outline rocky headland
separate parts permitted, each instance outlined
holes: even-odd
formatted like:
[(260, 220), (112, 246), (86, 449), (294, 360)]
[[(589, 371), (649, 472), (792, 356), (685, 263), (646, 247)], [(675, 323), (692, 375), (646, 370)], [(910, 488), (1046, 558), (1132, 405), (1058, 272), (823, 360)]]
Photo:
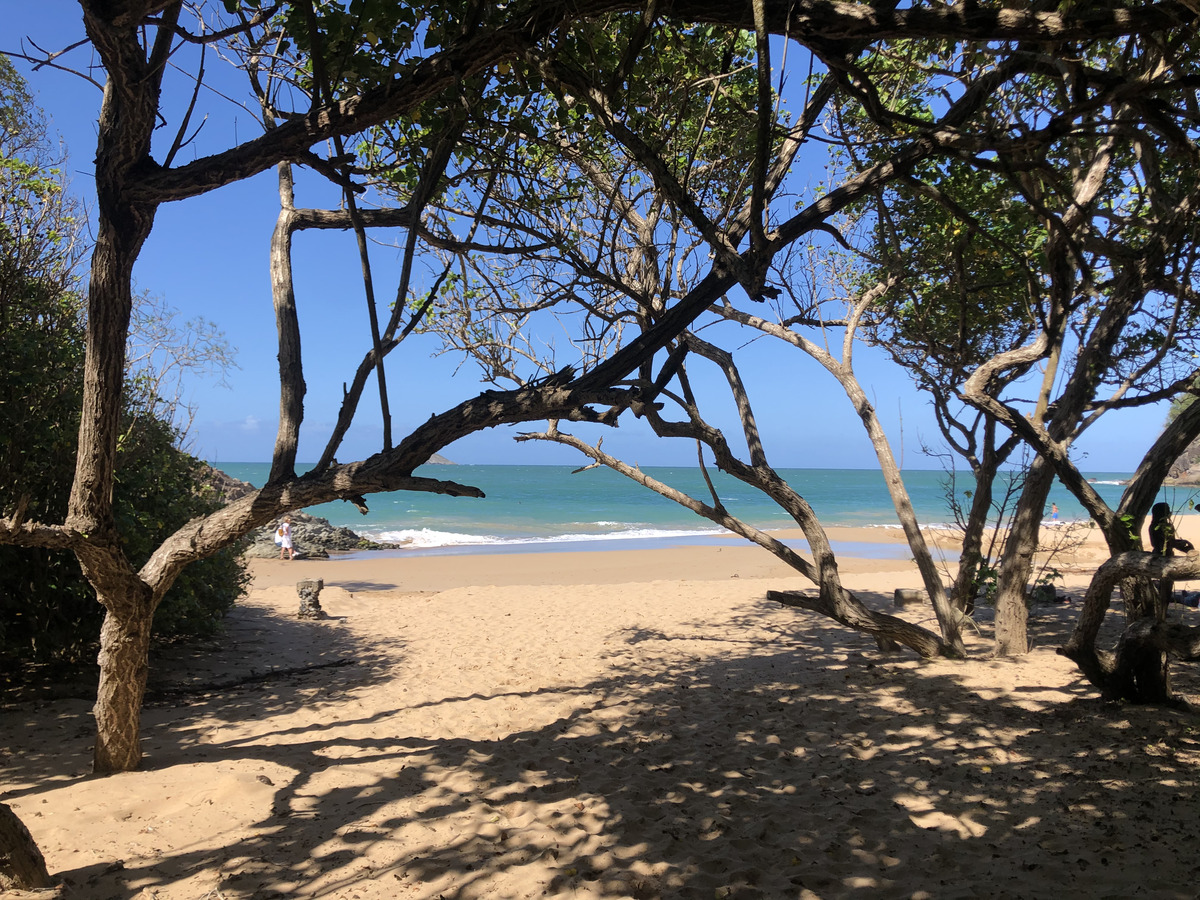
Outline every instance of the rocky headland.
[[(330, 552), (391, 549), (403, 547), (404, 543), (374, 542), (345, 527), (333, 526), (328, 520), (300, 511), (289, 513), (291, 519), (293, 542), (297, 557), (314, 558), (327, 558)], [(243, 555), (252, 558), (272, 558), (280, 556), (280, 549), (273, 538), (282, 520), (281, 516), (267, 525), (252, 531), (247, 537), (247, 545)], [(228, 501), (235, 500), (255, 490), (254, 486), (209, 466), (204, 479), (221, 500)]]

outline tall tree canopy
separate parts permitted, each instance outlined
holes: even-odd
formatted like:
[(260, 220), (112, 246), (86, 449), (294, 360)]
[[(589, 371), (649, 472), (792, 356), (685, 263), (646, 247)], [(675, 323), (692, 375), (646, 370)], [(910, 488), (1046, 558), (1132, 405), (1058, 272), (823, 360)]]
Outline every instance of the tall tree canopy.
[[(1145, 458), (1117, 510), (1108, 508), (1076, 467), (1071, 445), (1103, 413), (1156, 402), (1173, 395), (1194, 378), (1197, 345), (1195, 183), (1183, 170), (1197, 161), (1197, 120), (1190, 80), (1196, 57), (1195, 35), (1184, 32), (1093, 43), (1072, 62), (1052, 65), (1034, 54), (1023, 73), (994, 94), (982, 118), (981, 135), (994, 135), (1003, 152), (980, 154), (980, 143), (964, 143), (959, 154), (918, 166), (909, 176), (886, 186), (872, 204), (874, 238), (862, 276), (868, 286), (887, 276), (896, 281), (877, 310), (874, 333), (933, 396), (947, 440), (971, 460), (977, 483), (974, 532), (978, 534), (998, 462), (996, 431), (1023, 439), (1037, 455), (1023, 486), (1000, 574), (996, 639), (1000, 652), (1025, 652), (1025, 591), (1047, 493), (1056, 475), (1077, 497), (1103, 531), (1114, 554), (1140, 547), (1137, 532), (1162, 480), (1196, 422), (1176, 421), (1159, 440), (1147, 434)], [(968, 67), (1014, 65), (987, 52), (947, 56), (937, 45), (900, 43), (874, 55), (872, 63), (889, 89), (885, 97), (865, 94), (841, 115), (848, 157), (885, 157), (904, 130), (932, 116), (945, 81), (957, 84)], [(1149, 592), (1125, 584), (1132, 618), (1155, 613)], [(1127, 94), (1116, 87), (1131, 82), (1148, 91)]]

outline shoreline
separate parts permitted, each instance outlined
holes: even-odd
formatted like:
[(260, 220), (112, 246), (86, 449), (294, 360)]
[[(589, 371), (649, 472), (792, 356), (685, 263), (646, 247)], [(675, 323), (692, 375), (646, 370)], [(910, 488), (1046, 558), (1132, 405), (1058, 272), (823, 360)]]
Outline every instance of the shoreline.
[[(370, 495), (370, 513), (363, 516), (347, 503), (335, 502), (308, 507), (305, 512), (376, 542), (402, 544), (415, 548), (489, 544), (502, 553), (504, 545), (596, 540), (627, 545), (638, 538), (675, 540), (678, 536), (721, 533), (711, 522), (613, 472), (599, 469), (581, 474), (561, 465), (477, 465), (461, 467), (454, 479), (476, 486), (487, 495), (483, 498), (458, 498), (432, 493), (401, 491)], [(789, 469), (778, 470), (813, 508), (827, 527), (898, 529), (894, 505), (881, 475), (874, 469)], [(767, 531), (796, 528), (796, 523), (766, 496), (717, 471), (711, 472), (719, 495), (740, 518)], [(916, 515), (924, 528), (953, 527), (955, 521), (946, 492), (945, 473), (935, 469), (905, 469), (906, 486)], [(696, 467), (647, 467), (646, 471), (698, 498), (708, 498), (709, 490)], [(1115, 506), (1123, 489), (1119, 482), (1131, 473), (1089, 473), (1104, 500)], [(1087, 514), (1062, 488), (1055, 488), (1048, 499), (1045, 512), (1049, 519), (1051, 501), (1057, 502), (1063, 523)], [(262, 484), (268, 465), (235, 463), (224, 466), (224, 472), (249, 484)], [(447, 478), (445, 467), (432, 467), (425, 474), (433, 478)]]
[[(351, 591), (434, 592), (469, 586), (632, 584), (661, 581), (718, 581), (728, 579), (794, 579), (805, 588), (812, 583), (763, 548), (736, 535), (703, 540), (693, 536), (675, 543), (633, 547), (614, 541), (597, 542), (586, 550), (562, 544), (515, 545), (520, 549), (500, 549), (486, 544), (454, 548), (454, 552), (432, 553), (402, 549), (331, 553), (330, 558), (260, 559), (248, 559), (255, 589), (294, 584), (301, 579), (321, 579), (326, 585)], [(859, 526), (826, 528), (845, 585), (854, 590), (853, 576), (891, 574), (894, 589), (923, 587), (904, 534), (899, 527)], [(1082, 528), (1074, 534), (1078, 545), (1056, 556), (1050, 565), (1061, 573), (1061, 589), (1082, 592), (1092, 571), (1107, 557), (1107, 549), (1096, 528)], [(928, 528), (921, 531), (937, 566), (950, 580), (957, 567), (959, 533), (954, 530)], [(808, 548), (799, 528), (771, 532), (772, 536), (805, 554)], [(1181, 524), (1179, 534), (1200, 546), (1200, 519)], [(1038, 561), (1046, 561), (1048, 553), (1040, 552)], [(1072, 523), (1062, 522), (1063, 535)]]
[[(614, 534), (602, 537), (570, 535), (553, 538), (528, 538), (428, 545), (412, 543), (392, 549), (347, 551), (338, 553), (338, 559), (370, 559), (384, 554), (401, 557), (534, 554), (564, 552), (605, 552), (629, 550), (655, 550), (685, 547), (708, 548), (743, 545), (751, 543), (737, 534), (722, 530), (711, 532), (688, 532), (635, 535)], [(835, 532), (840, 528), (862, 539), (834, 541), (834, 548), (839, 556), (894, 556), (896, 541), (889, 536), (876, 535), (874, 531), (886, 529), (903, 536), (898, 526), (873, 526), (838, 526), (827, 528), (827, 532)], [(807, 542), (799, 528), (763, 530), (796, 549), (807, 550)], [(935, 532), (941, 529), (933, 525), (930, 530)]]
[[(404, 550), (361, 551), (330, 555), (329, 559), (248, 559), (255, 589), (293, 584), (300, 579), (322, 579), (326, 586), (352, 591), (442, 591), (465, 586), (560, 585), (643, 583), (658, 581), (794, 578), (808, 585), (807, 580), (759, 546), (733, 535), (704, 543), (692, 537), (680, 545), (630, 548), (605, 541), (597, 550), (568, 549), (556, 543), (533, 550), (497, 552), (487, 545), (475, 545), (471, 553), (429, 554)], [(835, 548), (847, 547), (860, 553), (838, 554), (839, 569), (844, 573), (915, 572), (901, 530), (865, 526), (827, 529)], [(797, 528), (772, 533), (783, 542), (803, 544), (803, 534)]]

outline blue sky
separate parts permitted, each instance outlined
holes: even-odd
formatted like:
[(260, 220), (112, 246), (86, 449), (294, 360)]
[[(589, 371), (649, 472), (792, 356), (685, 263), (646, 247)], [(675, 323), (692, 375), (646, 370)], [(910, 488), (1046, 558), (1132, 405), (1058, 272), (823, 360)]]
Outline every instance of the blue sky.
[[(204, 380), (190, 384), (189, 397), (198, 410), (191, 434), (192, 452), (216, 462), (269, 460), (279, 411), (275, 332), (267, 268), (269, 242), (278, 206), (274, 171), (196, 198), (161, 207), (135, 273), (139, 289), (160, 295), (186, 319), (199, 316), (216, 323), (236, 350), (240, 368), (227, 374), (228, 388)], [(316, 459), (337, 413), (343, 384), (350, 379), (370, 340), (354, 236), (331, 232), (299, 234), (294, 250), (308, 398), (299, 458)], [(859, 420), (834, 379), (803, 355), (762, 340), (739, 354), (771, 461), (777, 466), (874, 467), (874, 455)], [(395, 435), (484, 389), (473, 364), (451, 356), (434, 357), (435, 339), (421, 336), (389, 356), (388, 373)], [(905, 374), (876, 352), (862, 346), (856, 352), (856, 369), (905, 467), (936, 468), (938, 464), (921, 455), (920, 444), (939, 442), (928, 401), (912, 388)], [(45, 69), (35, 73), (18, 61), (41, 105), (68, 147), (74, 190), (86, 200), (94, 193), (91, 170), (100, 91), (77, 76)], [(1107, 416), (1079, 441), (1077, 456), (1084, 471), (1131, 471), (1163, 423), (1162, 407)], [(58, 49), (83, 37), (81, 12), (74, 0), (0, 1), (6, 25), (0, 51), (18, 50), (27, 36), (46, 49)], [(453, 460), (466, 463), (579, 463), (578, 455), (564, 448), (511, 440), (523, 428), (480, 432), (442, 451)], [(641, 465), (695, 464), (694, 446), (658, 440), (631, 418), (617, 430), (605, 429), (604, 448)], [(258, 133), (252, 115), (211, 94), (201, 101), (212, 114), (197, 143), (198, 153), (211, 152)], [(360, 420), (337, 455), (342, 462), (378, 451), (381, 431), (373, 386), (364, 395)], [(376, 246), (372, 251), (380, 296), (394, 294), (398, 252)], [(172, 137), (176, 115), (186, 102), (177, 76), (168, 97), (171, 125), (159, 132), (164, 142)], [(326, 192), (306, 191), (301, 181), (296, 203), (317, 206)], [(91, 51), (83, 47), (63, 59), (68, 66), (87, 67)], [(210, 74), (224, 65), (210, 59)], [(729, 435), (732, 419), (719, 422)]]

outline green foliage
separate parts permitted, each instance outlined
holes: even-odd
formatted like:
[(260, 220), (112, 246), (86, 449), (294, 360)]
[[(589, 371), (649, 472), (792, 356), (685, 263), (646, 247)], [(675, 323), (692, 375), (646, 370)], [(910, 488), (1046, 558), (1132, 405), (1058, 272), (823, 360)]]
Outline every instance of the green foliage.
[[(1044, 281), (1042, 252), (1046, 233), (1032, 206), (1024, 200), (1020, 184), (1001, 166), (979, 166), (968, 160), (940, 157), (916, 165), (910, 179), (898, 181), (859, 207), (871, 227), (870, 262), (860, 264), (853, 290), (861, 294), (892, 273), (904, 273), (901, 282), (884, 297), (874, 319), (873, 337), (910, 370), (920, 386), (935, 392), (949, 390), (984, 360), (1021, 343), (1039, 323), (1037, 305)], [(984, 51), (959, 53), (921, 42), (903, 41), (874, 50), (864, 62), (877, 89), (874, 105), (845, 104), (839, 118), (845, 143), (837, 155), (839, 166), (857, 168), (887, 159), (911, 134), (931, 121), (963, 84), (976, 80), (992, 61)], [(996, 109), (984, 114), (979, 130), (1003, 132), (1008, 117), (1019, 117), (1032, 102), (1027, 94), (1009, 91), (995, 98)]]
[[(1088, 375), (1098, 383), (1126, 392), (1128, 379), (1149, 390), (1195, 364), (1182, 349), (1196, 338), (1197, 314), (1194, 302), (1177, 306), (1168, 285), (1191, 283), (1197, 227), (1192, 216), (1177, 216), (1173, 206), (1194, 184), (1194, 157), (1172, 145), (1194, 119), (1185, 113), (1167, 129), (1113, 126), (1129, 113), (1118, 104), (1102, 115), (1073, 79), (1077, 73), (1131, 81), (1161, 77), (1167, 95), (1176, 90), (1162, 73), (1158, 50), (1131, 43), (1096, 42), (1079, 73), (1034, 65), (992, 90), (974, 128), (984, 143), (1014, 135), (1042, 134), (1038, 147), (1014, 145), (997, 155), (978, 150), (917, 165), (910, 178), (891, 185), (858, 210), (873, 231), (869, 264), (863, 266), (857, 288), (873, 287), (885, 273), (901, 273), (902, 281), (876, 313), (881, 321), (875, 335), (932, 392), (948, 392), (983, 360), (1025, 342), (1049, 323), (1065, 321), (1072, 333), (1063, 346), (1084, 345), (1111, 298), (1129, 289), (1128, 270), (1156, 259), (1158, 241), (1171, 240), (1178, 248), (1163, 257), (1154, 290), (1146, 290), (1110, 352), (1096, 355)], [(1001, 47), (940, 45), (903, 41), (877, 47), (860, 64), (873, 89), (842, 105), (838, 118), (844, 140), (839, 167), (853, 169), (888, 158), (906, 137), (963, 94), (965, 87), (1012, 64)], [(1079, 216), (1074, 199), (1085, 170), (1104, 175), (1086, 216)], [(1191, 70), (1190, 36), (1171, 57), (1172, 64)], [(1070, 222), (1071, 263), (1063, 263), (1063, 222)], [(1181, 108), (1193, 99), (1187, 90), (1178, 96)]]
[[(135, 566), (141, 566), (169, 535), (194, 517), (214, 512), (220, 505), (203, 486), (204, 463), (178, 449), (175, 431), (169, 423), (152, 416), (139, 415), (118, 455), (114, 495), (116, 523), (125, 542), (124, 550)], [(207, 636), (219, 630), (221, 618), (244, 592), (250, 576), (239, 554), (242, 548), (235, 544), (187, 567), (168, 592), (155, 614), (154, 631), (160, 637)]]
[[(288, 38), (279, 51), (287, 51), (292, 44), (304, 63), (297, 83), (311, 94), (336, 95), (363, 90), (391, 81), (394, 76), (420, 59), (421, 51), (438, 46), (447, 34), (453, 34), (463, 28), (462, 16), (476, 5), (457, 2), (433, 4), (394, 3), (387, 0), (313, 0), (309, 3), (287, 3), (279, 14), (278, 23)], [(318, 47), (321, 69), (314, 72), (311, 62)], [(238, 0), (227, 0), (226, 9), (240, 5)]]
[(1057, 568), (1051, 567), (1047, 567), (1041, 571), (1035, 582), (1036, 585), (1043, 586), (1054, 586), (1056, 582), (1063, 580), (1063, 575)]
[[(67, 297), (43, 311), (46, 315), (9, 316), (8, 327), (0, 327), (0, 510), (9, 515), (23, 495), (28, 497), (27, 517), (44, 521), (62, 521), (73, 474), (81, 380), (82, 347), (78, 310)], [(71, 553), (4, 546), (0, 548), (0, 658), (79, 661), (94, 652), (103, 612)], [(192, 518), (212, 511), (218, 506), (201, 491), (202, 463), (175, 447), (177, 434), (168, 422), (129, 409), (126, 436), (118, 452), (114, 498), (116, 519), (132, 563), (141, 566), (160, 542)], [(160, 637), (211, 635), (245, 588), (249, 576), (235, 546), (188, 567), (164, 598), (155, 616), (155, 634)]]
[[(82, 662), (95, 653), (103, 612), (72, 553), (0, 546), (0, 661), (32, 660)], [(199, 489), (202, 464), (174, 446), (175, 433), (166, 422), (140, 416), (118, 454), (115, 512), (127, 553), (135, 565), (143, 564), (160, 541), (192, 518), (212, 511), (218, 506)], [(220, 626), (221, 619), (245, 589), (249, 575), (235, 545), (188, 567), (175, 582), (155, 614), (154, 633), (159, 638), (212, 635)], [(40, 478), (27, 476), (16, 486), (36, 497), (40, 516), (62, 516), (73, 471), (74, 433), (70, 430), (48, 428), (44, 422), (40, 429), (62, 437), (42, 442), (44, 473)], [(0, 494), (0, 505), (7, 509), (13, 506), (11, 488)], [(0, 421), (0, 429), (7, 430), (7, 422)]]
[[(21, 128), (39, 120), (19, 99), (28, 100), (23, 83), (0, 56), (0, 168), (0, 515), (11, 516), (23, 503), (25, 519), (59, 523), (66, 514), (78, 434), (84, 352), (83, 310), (75, 269), (76, 216), (56, 170), (48, 164), (43, 132)], [(74, 556), (66, 552), (4, 546), (0, 548), (0, 660), (83, 660), (94, 650), (103, 613)], [(145, 410), (151, 398), (127, 397), (125, 437), (118, 452), (114, 501), (127, 555), (140, 566), (159, 542), (190, 519), (215, 507), (200, 494), (200, 463), (178, 449), (174, 427)], [(244, 588), (248, 576), (232, 548), (187, 569), (165, 598), (154, 621), (159, 636), (211, 633)]]
[(977, 596), (982, 603), (989, 606), (994, 605), (998, 584), (999, 571), (998, 564), (994, 566), (989, 562), (985, 561), (978, 566), (975, 582)]
[[(44, 521), (62, 520), (73, 475), (82, 353), (77, 316), (58, 331), (22, 332), (17, 328), (0, 329), (0, 509), (9, 515), (22, 495), (30, 497), (26, 515)], [(0, 546), (0, 658), (79, 661), (94, 652), (103, 612), (71, 553)], [(136, 566), (143, 564), (160, 541), (194, 517), (213, 511), (218, 505), (201, 492), (201, 463), (175, 447), (176, 433), (166, 421), (127, 412), (130, 427), (118, 453), (115, 513), (127, 553)], [(161, 638), (212, 634), (247, 584), (248, 574), (235, 546), (187, 568), (165, 597), (155, 616), (155, 634)]]
[[(1166, 418), (1168, 424), (1173, 421), (1183, 412), (1187, 409), (1196, 398), (1195, 394), (1188, 392), (1184, 392), (1175, 397), (1170, 404)], [(1200, 388), (1200, 383), (1193, 382), (1192, 388)]]
[(1131, 545), (1136, 546), (1140, 546), (1140, 535), (1138, 529), (1139, 519), (1131, 514), (1124, 514), (1117, 517), (1117, 524), (1121, 532)]
[[(622, 323), (656, 315), (682, 283), (690, 283), (709, 262), (703, 236), (672, 199), (684, 193), (707, 220), (721, 226), (746, 202), (755, 155), (758, 94), (753, 37), (736, 30), (663, 24), (641, 35), (642, 14), (632, 13), (579, 21), (534, 51), (462, 83), (462, 97), (438, 113), (432, 102), (416, 116), (366, 134), (357, 151), (381, 193), (408, 203), (429, 156), (428, 149), (444, 132), (462, 130), (461, 140), (424, 218), (429, 228), (446, 239), (497, 248), (499, 252), (445, 252), (446, 270), (436, 283), (436, 299), (422, 326), (445, 337), (447, 349), (466, 351), (482, 366), (486, 381), (521, 380), (554, 352), (529, 340), (538, 314), (557, 315), (571, 333), (586, 335), (571, 348), (587, 361), (600, 358), (619, 339)], [(682, 188), (677, 194), (662, 187), (663, 173)], [(454, 121), (446, 110), (467, 110)], [(645, 162), (651, 153), (663, 168)]]

